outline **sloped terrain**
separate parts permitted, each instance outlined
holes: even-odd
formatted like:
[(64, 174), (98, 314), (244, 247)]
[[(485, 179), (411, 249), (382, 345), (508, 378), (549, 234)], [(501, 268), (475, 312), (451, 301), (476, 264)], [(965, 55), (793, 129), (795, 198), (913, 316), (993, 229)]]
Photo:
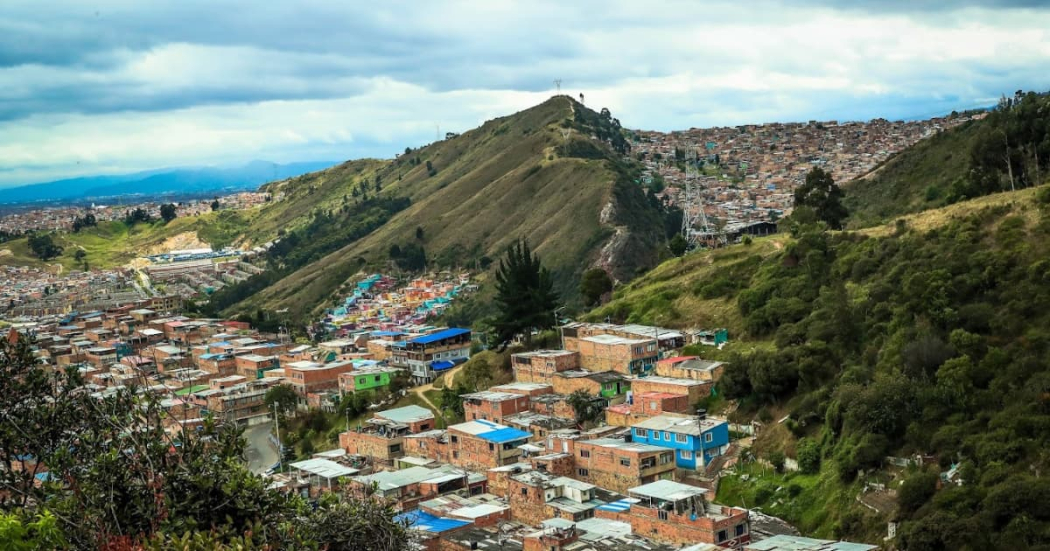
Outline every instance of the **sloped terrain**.
[[(394, 161), (354, 161), (317, 173), (269, 185), (265, 189), (283, 198), (268, 206), (254, 219), (247, 235), (256, 242), (325, 217), (340, 225), (375, 198), (409, 200), (374, 229), (311, 262), (306, 263), (237, 304), (230, 312), (288, 308), (294, 317), (302, 317), (332, 297), (332, 292), (361, 269), (390, 269), (392, 248), (423, 247), (428, 269), (488, 266), (516, 239), (525, 238), (554, 274), (562, 296), (570, 300), (576, 296), (579, 276), (590, 265), (601, 264), (623, 281), (654, 264), (665, 239), (661, 211), (634, 182), (631, 170), (607, 144), (591, 137), (591, 128), (577, 121), (575, 109), (586, 109), (566, 96), (558, 96), (521, 113), (489, 121), (476, 129), (401, 155)], [(334, 230), (320, 223), (314, 236)]]

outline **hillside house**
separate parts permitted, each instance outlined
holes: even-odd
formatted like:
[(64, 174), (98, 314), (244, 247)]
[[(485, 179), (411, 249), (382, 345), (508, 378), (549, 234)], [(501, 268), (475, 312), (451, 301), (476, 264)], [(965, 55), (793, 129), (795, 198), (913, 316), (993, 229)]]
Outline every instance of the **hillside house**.
[(339, 437), (340, 447), (350, 454), (366, 457), (377, 463), (393, 466), (395, 460), (404, 456), (404, 436), (429, 431), (435, 426), (434, 415), (428, 409), (413, 405), (379, 412), (362, 427), (341, 433)]
[(391, 349), (390, 363), (395, 366), (408, 369), (415, 384), (426, 384), (432, 382), (436, 375), (453, 367), (469, 359), (472, 341), (470, 329), (450, 328), (407, 340), (396, 342)]
[(695, 356), (679, 356), (658, 361), (654, 372), (660, 376), (675, 378), (688, 379), (712, 383), (717, 382), (725, 368), (725, 364), (721, 362), (704, 360)]
[(515, 379), (519, 383), (542, 383), (551, 384), (555, 374), (561, 372), (579, 368), (579, 353), (563, 350), (539, 350), (524, 353), (512, 354), (511, 361)]
[(489, 390), (462, 395), (459, 397), (463, 400), (464, 418), (469, 421), (481, 419), (493, 421), (497, 423), (504, 423), (504, 417), (530, 411), (531, 398), (527, 395)]
[(722, 455), (729, 449), (729, 434), (728, 423), (724, 420), (709, 418), (704, 415), (692, 416), (665, 414), (636, 423), (632, 426), (631, 437), (633, 441), (674, 450), (676, 465), (681, 468), (695, 470), (702, 469), (715, 457)]

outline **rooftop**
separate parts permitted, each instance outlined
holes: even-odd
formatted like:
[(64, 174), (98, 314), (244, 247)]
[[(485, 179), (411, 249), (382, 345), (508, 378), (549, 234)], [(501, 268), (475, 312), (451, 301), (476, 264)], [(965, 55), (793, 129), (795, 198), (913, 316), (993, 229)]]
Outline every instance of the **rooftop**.
[(696, 496), (703, 496), (706, 492), (704, 489), (668, 480), (657, 480), (657, 481), (630, 489), (629, 494), (653, 498), (668, 501), (676, 501)]
[(671, 433), (684, 434), (699, 436), (703, 432), (726, 423), (724, 420), (712, 418), (706, 418), (701, 421), (694, 417), (678, 416), (665, 414), (653, 417), (634, 424), (633, 428), (641, 428), (653, 430), (666, 431)]
[(460, 398), (467, 398), (495, 402), (500, 402), (522, 398), (522, 395), (513, 393), (487, 390), (488, 391), (483, 391), (460, 395)]
[(378, 412), (375, 415), (394, 422), (406, 424), (435, 418), (433, 414), (429, 409), (414, 405), (410, 405), (402, 407)]
[(423, 344), (430, 344), (444, 339), (470, 334), (470, 330), (461, 328), (450, 328), (427, 335), (407, 340), (408, 343)]
[(488, 441), (496, 443), (503, 443), (522, 439), (526, 439), (532, 436), (531, 433), (502, 425), (486, 420), (476, 420), (450, 426), (448, 430), (454, 430), (475, 436)]
[(607, 345), (640, 345), (650, 343), (654, 339), (632, 339), (613, 335), (604, 334), (580, 338), (582, 340)]
[(870, 551), (878, 548), (878, 546), (866, 544), (824, 540), (788, 535), (779, 535), (750, 544), (745, 548), (751, 551)]
[(348, 467), (327, 459), (321, 458), (315, 458), (290, 464), (291, 467), (323, 478), (330, 479), (357, 474), (359, 470)]

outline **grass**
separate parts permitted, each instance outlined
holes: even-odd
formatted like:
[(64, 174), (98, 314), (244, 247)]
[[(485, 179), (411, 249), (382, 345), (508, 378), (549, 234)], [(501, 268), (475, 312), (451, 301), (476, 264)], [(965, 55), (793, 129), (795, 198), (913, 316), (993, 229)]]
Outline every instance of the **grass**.
[(718, 489), (716, 501), (722, 504), (752, 508), (783, 519), (793, 525), (809, 537), (837, 539), (838, 535), (837, 526), (847, 520), (847, 516), (858, 518), (865, 528), (863, 533), (867, 541), (877, 541), (884, 531), (886, 520), (856, 503), (855, 497), (861, 490), (861, 481), (843, 485), (828, 462), (818, 474), (777, 473), (770, 467), (753, 462), (736, 465), (731, 473), (722, 477)]
[(709, 328), (724, 327), (728, 329), (732, 339), (743, 333), (743, 321), (735, 301), (727, 297), (704, 298), (695, 291), (705, 283), (716, 280), (729, 267), (754, 255), (765, 257), (776, 253), (789, 238), (784, 234), (754, 239), (751, 245), (734, 245), (721, 249), (699, 251), (666, 261), (644, 276), (616, 290), (612, 301), (584, 316), (586, 320), (599, 321), (609, 317), (614, 320), (679, 328)]
[(201, 241), (217, 249), (230, 244), (243, 232), (258, 209), (247, 211), (223, 211), (208, 213), (198, 216), (178, 218), (168, 223), (157, 221), (150, 223), (139, 223), (130, 229), (121, 221), (102, 222), (98, 226), (84, 229), (77, 233), (57, 233), (54, 238), (58, 244), (64, 248), (63, 254), (45, 262), (36, 258), (29, 249), (26, 237), (0, 244), (0, 250), (9, 250), (10, 254), (0, 255), (0, 264), (42, 267), (58, 264), (65, 270), (82, 269), (82, 264), (73, 257), (79, 249), (86, 252), (85, 260), (90, 268), (107, 269), (123, 266), (133, 259), (155, 252), (161, 252), (173, 247), (182, 248), (182, 244), (196, 244)]
[[(640, 206), (623, 204), (614, 192), (618, 175), (606, 161), (556, 157), (548, 160), (547, 153), (563, 140), (557, 123), (572, 116), (568, 98), (559, 97), (517, 114), (490, 121), (453, 139), (440, 141), (389, 162), (355, 161), (318, 173), (271, 186), (268, 190), (285, 194), (287, 198), (267, 207), (253, 223), (250, 232), (302, 224), (314, 209), (342, 208), (344, 198), (360, 181), (374, 181), (377, 176), (383, 181), (382, 193), (411, 198), (412, 204), (372, 233), (308, 265), (250, 299), (238, 309), (287, 308), (300, 317), (311, 317), (319, 304), (330, 297), (333, 288), (332, 273), (351, 277), (359, 271), (386, 265), (390, 245), (420, 242), (430, 258), (442, 259), (443, 266), (471, 268), (483, 257), (496, 260), (513, 241), (524, 237), (555, 275), (559, 293), (569, 300), (578, 295), (578, 278), (583, 269), (594, 261), (613, 229), (601, 221), (602, 210), (611, 203), (621, 207), (616, 216), (628, 216)], [(615, 265), (622, 265), (634, 275), (636, 268), (649, 262), (654, 248), (642, 239), (632, 240)], [(437, 171), (432, 177), (425, 167), (429, 160)], [(423, 229), (423, 240), (416, 239), (417, 227)]]

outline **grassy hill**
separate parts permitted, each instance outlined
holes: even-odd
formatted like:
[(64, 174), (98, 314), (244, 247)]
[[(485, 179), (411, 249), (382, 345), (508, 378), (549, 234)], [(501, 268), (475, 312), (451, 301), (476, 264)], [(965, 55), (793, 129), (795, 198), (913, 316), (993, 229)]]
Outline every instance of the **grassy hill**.
[(969, 153), (985, 121), (971, 121), (952, 129), (936, 134), (898, 153), (866, 176), (844, 184), (845, 203), (850, 212), (848, 227), (859, 228), (881, 223), (898, 216), (947, 205), (954, 184), (966, 179), (969, 164)]
[[(719, 489), (719, 500), (763, 509), (793, 522), (807, 535), (881, 542), (887, 520), (900, 520), (899, 549), (1028, 549), (1050, 536), (1050, 483), (1036, 474), (1050, 468), (1050, 366), (1050, 192), (1050, 185), (991, 195), (904, 217), (902, 222), (859, 231), (825, 232), (814, 226), (717, 251), (700, 252), (669, 261), (616, 291), (614, 300), (588, 317), (659, 323), (671, 327), (729, 326), (735, 349), (710, 353), (731, 363), (719, 385), (719, 398), (736, 400), (735, 417), (765, 419), (766, 426), (753, 449), (760, 459), (773, 459), (778, 451), (798, 460), (804, 471), (782, 475), (756, 465), (744, 466)], [(900, 469), (883, 462), (886, 456), (909, 457), (917, 454), (934, 457), (933, 464)], [(936, 488), (937, 475), (957, 463), (965, 484)], [(864, 493), (868, 483), (885, 485), (891, 492), (880, 498)], [(859, 496), (881, 505), (878, 514), (855, 501)]]
[(208, 212), (200, 216), (177, 218), (168, 224), (161, 221), (137, 224), (130, 228), (120, 221), (102, 222), (98, 226), (85, 228), (76, 233), (53, 233), (54, 242), (64, 248), (63, 254), (45, 262), (33, 256), (24, 237), (0, 243), (0, 265), (31, 266), (40, 267), (60, 265), (65, 270), (82, 269), (83, 265), (75, 260), (74, 253), (82, 248), (86, 254), (85, 259), (89, 267), (107, 269), (123, 265), (137, 257), (174, 248), (190, 248), (204, 243), (219, 248), (240, 239), (255, 211), (230, 211)]
[(581, 271), (595, 264), (607, 267), (618, 279), (627, 280), (655, 263), (665, 238), (662, 213), (633, 181), (635, 168), (624, 164), (606, 143), (593, 139), (589, 120), (598, 115), (563, 95), (520, 113), (488, 121), (479, 128), (404, 154), (394, 161), (356, 160), (324, 171), (268, 185), (266, 189), (282, 199), (267, 206), (253, 220), (246, 236), (255, 241), (313, 225), (310, 244), (338, 230), (328, 226), (345, 226), (361, 219), (360, 212), (379, 201), (409, 200), (373, 216), (379, 223), (362, 235), (348, 236), (338, 248), (327, 251), (253, 293), (227, 312), (288, 308), (293, 317), (305, 317), (334, 296), (333, 292), (361, 269), (389, 269), (391, 246), (424, 248), (428, 268), (472, 268), (494, 262), (515, 239), (525, 238), (554, 274), (563, 298), (575, 298)]

